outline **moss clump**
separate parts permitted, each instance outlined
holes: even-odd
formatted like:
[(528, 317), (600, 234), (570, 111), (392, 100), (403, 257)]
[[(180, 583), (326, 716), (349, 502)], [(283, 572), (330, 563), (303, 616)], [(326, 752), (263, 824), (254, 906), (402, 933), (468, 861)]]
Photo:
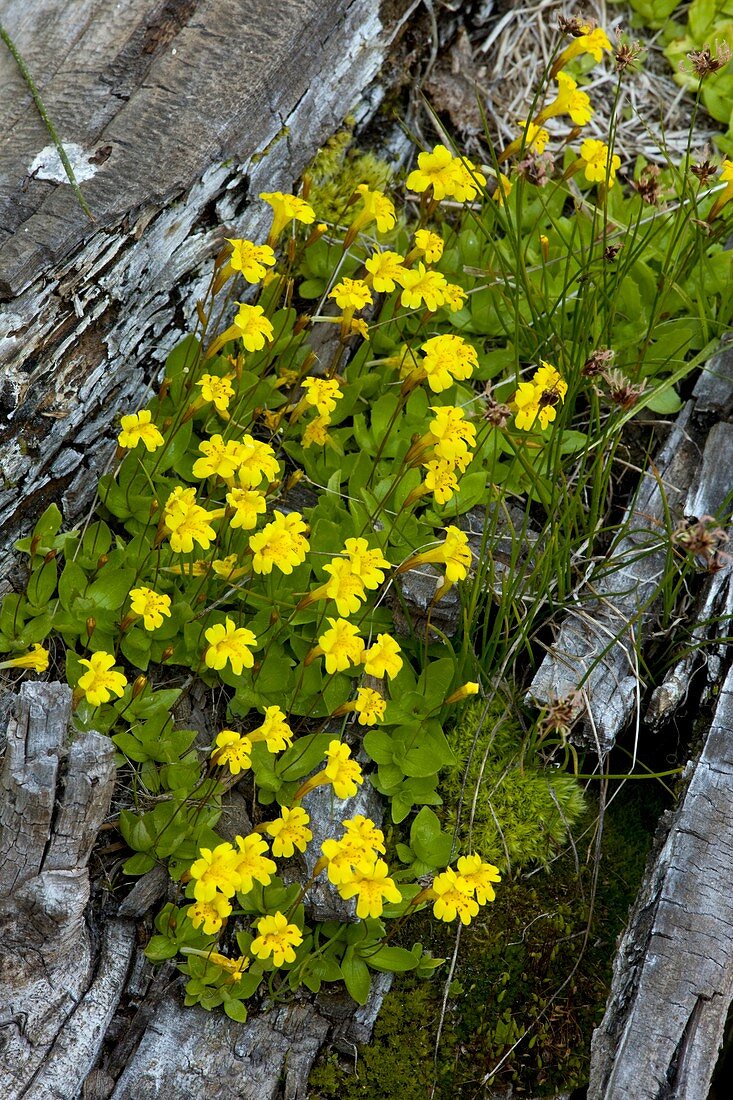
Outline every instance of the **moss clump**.
[(391, 182), (393, 170), (388, 163), (371, 153), (362, 151), (353, 144), (355, 121), (354, 117), (346, 117), (345, 127), (332, 136), (316, 156), (307, 173), (310, 184), (308, 200), (315, 210), (318, 219), (333, 223), (340, 223), (344, 221), (346, 207), (356, 187), (364, 182), (372, 189), (382, 190)]
[(457, 763), (445, 773), (441, 788), (448, 821), (454, 825), (462, 795), (463, 799), (459, 830), (464, 845), (480, 852), (503, 869), (520, 868), (530, 863), (546, 863), (566, 839), (569, 832), (584, 812), (584, 799), (578, 781), (568, 774), (546, 767), (526, 752), (524, 733), (517, 721), (507, 716), (501, 700), (497, 700), (487, 709), (480, 703), (467, 708), (449, 736)]

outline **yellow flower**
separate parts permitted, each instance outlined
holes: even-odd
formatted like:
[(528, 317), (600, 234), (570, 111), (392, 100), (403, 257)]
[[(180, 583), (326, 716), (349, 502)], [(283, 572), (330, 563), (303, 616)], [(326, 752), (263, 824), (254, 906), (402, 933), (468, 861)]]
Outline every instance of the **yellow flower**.
[(461, 686), (444, 699), (443, 704), (446, 705), (453, 704), (471, 696), (478, 694), (480, 687), (478, 682), (468, 681)]
[(232, 440), (225, 441), (220, 434), (215, 434), (208, 440), (201, 441), (198, 448), (205, 457), (197, 459), (192, 468), (193, 476), (202, 479), (212, 476), (218, 476), (226, 480), (231, 479), (238, 467), (240, 460), (240, 446)]
[(245, 349), (250, 352), (260, 351), (266, 344), (272, 341), (274, 333), (273, 327), (269, 319), (265, 316), (263, 307), (236, 302), (238, 311), (231, 326), (237, 331), (237, 335), (242, 339)]
[(216, 532), (209, 524), (210, 515), (206, 510), (195, 503), (195, 492), (194, 488), (182, 489), (178, 486), (169, 497), (165, 507), (164, 516), (165, 525), (168, 530), (171, 548), (175, 552), (191, 553), (195, 540), (206, 551), (216, 536)]
[(593, 112), (588, 95), (584, 92), (578, 91), (577, 84), (572, 78), (563, 72), (557, 74), (558, 93), (555, 99), (539, 112), (534, 121), (537, 126), (552, 117), (568, 114), (575, 125), (582, 126), (587, 124), (591, 119)]
[(473, 917), (477, 915), (480, 906), (471, 896), (472, 892), (464, 881), (450, 867), (444, 872), (435, 876), (432, 886), (432, 891), (435, 896), (433, 911), (436, 918), (448, 922), (453, 921), (458, 915), (463, 925), (468, 925)]
[(331, 438), (327, 429), (330, 423), (328, 416), (318, 416), (308, 423), (304, 429), (301, 441), (304, 450), (313, 445), (323, 446), (327, 445)]
[(296, 955), (294, 948), (299, 946), (303, 941), (302, 934), (296, 925), (288, 922), (287, 917), (278, 911), (273, 915), (265, 915), (257, 921), (257, 930), (259, 934), (252, 942), (250, 949), (253, 955), (263, 961), (271, 956), (275, 968), (281, 967), (285, 963), (291, 963), (295, 961)]
[(444, 248), (444, 241), (440, 236), (426, 229), (416, 230), (415, 237), (416, 246), (423, 255), (428, 263), (435, 263), (441, 258)]
[(478, 357), (474, 347), (458, 336), (450, 334), (443, 334), (431, 338), (421, 346), (424, 356), (419, 365), (419, 370), (427, 377), (428, 385), (433, 392), (441, 392), (450, 387), (454, 379), (464, 380), (470, 377), (473, 371), (478, 365)]
[(365, 306), (372, 303), (373, 299), (368, 285), (365, 281), (344, 277), (331, 291), (327, 297), (334, 299), (339, 308), (346, 310), (360, 310)]
[(291, 809), (286, 807), (282, 808), (280, 817), (268, 823), (266, 827), (269, 835), (273, 838), (272, 853), (276, 858), (282, 857), (289, 858), (293, 856), (295, 849), (304, 853), (308, 844), (313, 838), (313, 832), (307, 827), (311, 818), (301, 806), (296, 806)]
[(733, 198), (733, 161), (724, 158), (722, 163), (719, 180), (727, 185), (717, 197), (707, 216), (707, 221), (710, 222), (716, 217), (722, 207)]
[(366, 859), (359, 862), (354, 869), (349, 879), (338, 887), (341, 897), (347, 900), (357, 895), (356, 915), (361, 919), (376, 918), (382, 914), (384, 902), (399, 903), (402, 899), (402, 895), (389, 875), (389, 868), (383, 859)]
[(267, 273), (266, 268), (274, 266), (276, 262), (275, 254), (268, 245), (258, 245), (251, 241), (242, 239), (226, 239), (233, 250), (228, 262), (233, 270), (241, 272), (246, 281), (251, 284), (255, 284), (261, 281)]
[(246, 628), (237, 628), (232, 620), (227, 616), (225, 624), (217, 623), (205, 631), (205, 638), (209, 644), (205, 652), (204, 660), (207, 667), (220, 671), (229, 663), (235, 675), (240, 676), (244, 668), (253, 668), (254, 660), (249, 647), (255, 647), (257, 640), (252, 631)]
[(462, 308), (466, 301), (468, 296), (461, 286), (455, 284), (447, 283), (444, 289), (445, 304), (452, 313), (456, 312)]
[(359, 231), (360, 232), (375, 221), (379, 232), (386, 232), (394, 227), (396, 219), (394, 206), (390, 199), (379, 190), (372, 190), (365, 184), (360, 184), (356, 189), (363, 202), (363, 206), (352, 222), (345, 239), (345, 247), (349, 247)]
[(233, 529), (242, 528), (246, 530), (254, 529), (258, 523), (257, 516), (266, 512), (266, 500), (262, 493), (249, 489), (233, 488), (226, 496), (227, 503), (235, 510), (235, 514), (231, 517), (230, 525)]
[(459, 202), (472, 201), (478, 193), (480, 187), (486, 186), (486, 179), (482, 172), (466, 157), (456, 158), (454, 169), (455, 178), (452, 189), (452, 196)]
[(435, 414), (429, 425), (429, 432), (434, 442), (434, 452), (435, 456), (455, 465), (469, 458), (469, 449), (476, 446), (476, 430), (473, 424), (467, 421), (462, 407), (450, 406), (432, 406), (431, 409)]
[(289, 575), (295, 567), (304, 562), (310, 545), (303, 534), (308, 528), (299, 512), (293, 512), (286, 515), (275, 509), (273, 520), (260, 531), (250, 537), (249, 546), (253, 553), (253, 570), (259, 574), (270, 574), (274, 565), (282, 572)]
[(455, 183), (455, 159), (447, 148), (441, 144), (435, 145), (432, 152), (421, 152), (418, 156), (418, 168), (412, 171), (406, 181), (407, 189), (421, 193), (432, 188), (434, 198), (439, 201), (452, 194)]
[(364, 654), (364, 667), (366, 674), (380, 679), (387, 675), (392, 680), (399, 672), (403, 665), (403, 660), (399, 655), (401, 651), (398, 642), (388, 634), (377, 634), (377, 640)]
[(245, 434), (239, 445), (239, 463), (237, 475), (242, 487), (250, 489), (257, 488), (260, 484), (264, 475), (270, 483), (278, 477), (280, 470), (279, 464), (272, 448), (269, 444), (255, 439), (250, 434)]
[(326, 416), (335, 410), (337, 401), (343, 399), (343, 394), (337, 380), (331, 379), (307, 377), (303, 379), (302, 384), (305, 400), (308, 405), (316, 408), (318, 413), (322, 416)]
[(358, 717), (359, 725), (375, 725), (383, 719), (386, 709), (386, 700), (374, 689), (362, 687), (357, 690), (357, 698), (353, 704), (354, 710)]
[(495, 892), (492, 884), (500, 882), (501, 878), (497, 867), (488, 863), (484, 863), (479, 855), (475, 853), (469, 856), (461, 856), (457, 862), (457, 873), (463, 883), (467, 884), (476, 897), (477, 902), (482, 905), (495, 899)]
[(587, 33), (577, 37), (560, 53), (553, 64), (550, 75), (554, 77), (569, 61), (585, 53), (590, 54), (596, 62), (600, 62), (604, 51), (611, 52), (611, 44), (603, 28), (597, 28)]
[(295, 220), (307, 225), (315, 222), (315, 213), (312, 207), (300, 197), (279, 192), (272, 193), (262, 193), (258, 196), (273, 208), (273, 221), (268, 240), (269, 245), (274, 245), (279, 238), (284, 228), (290, 221)]
[(375, 290), (380, 293), (390, 292), (394, 291), (398, 279), (405, 270), (402, 266), (404, 258), (401, 254), (387, 250), (382, 252), (376, 252), (365, 261), (365, 266)]
[(455, 158), (443, 144), (434, 146), (432, 153), (423, 152), (418, 155), (418, 168), (411, 172), (406, 182), (407, 189), (422, 193), (432, 187), (433, 197), (439, 201), (447, 197), (453, 197), (460, 202), (472, 200), (476, 196), (479, 187), (485, 185), (485, 176), (466, 158)]
[(367, 540), (363, 538), (350, 538), (345, 541), (344, 554), (348, 560), (351, 572), (361, 580), (365, 588), (375, 590), (382, 584), (385, 578), (384, 570), (389, 570), (391, 566), (384, 556), (379, 548), (369, 548)]
[(277, 869), (275, 862), (266, 856), (267, 848), (267, 843), (262, 836), (257, 833), (251, 833), (247, 837), (235, 836), (235, 843), (238, 849), (234, 854), (236, 870), (239, 880), (237, 891), (245, 894), (251, 891), (255, 881), (265, 886), (270, 884)]
[(385, 853), (384, 834), (371, 819), (367, 818), (360, 814), (356, 814), (352, 819), (343, 821), (344, 833), (344, 839), (356, 837), (362, 843), (375, 852)]
[(426, 475), (424, 483), (425, 489), (433, 494), (435, 501), (438, 505), (444, 505), (450, 501), (459, 488), (454, 466), (443, 459), (426, 462)]
[(342, 618), (334, 619), (329, 617), (327, 621), (330, 625), (330, 629), (326, 630), (318, 639), (318, 648), (325, 657), (325, 667), (328, 674), (333, 674), (357, 665), (361, 662), (365, 647), (364, 642), (359, 636), (359, 628)]
[(326, 779), (331, 783), (335, 795), (340, 799), (346, 799), (354, 796), (357, 791), (357, 785), (363, 784), (363, 777), (358, 762), (350, 759), (351, 751), (348, 745), (337, 740), (332, 740), (326, 753), (327, 762), (324, 771)]
[(354, 867), (363, 859), (375, 858), (375, 854), (370, 844), (357, 834), (347, 834), (340, 840), (329, 838), (322, 843), (321, 849), (329, 880), (332, 884), (338, 886), (349, 881), (352, 875)]
[(137, 615), (142, 616), (145, 629), (151, 631), (163, 625), (163, 616), (170, 617), (171, 598), (165, 594), (159, 594), (146, 587), (142, 587), (130, 590), (132, 612)]
[(250, 963), (249, 958), (244, 956), (236, 958), (230, 958), (214, 951), (204, 953), (207, 961), (217, 966), (231, 975), (231, 982), (238, 982), (243, 976)]
[(49, 651), (44, 648), (38, 643), (34, 643), (32, 650), (25, 654), (0, 662), (0, 669), (11, 668), (27, 669), (39, 673), (46, 671), (49, 664)]
[(545, 361), (541, 361), (541, 366), (535, 373), (531, 381), (520, 383), (513, 400), (517, 410), (515, 420), (517, 427), (523, 430), (531, 430), (537, 420), (543, 430), (556, 418), (556, 406), (562, 403), (567, 392), (567, 385), (556, 369)]
[(152, 421), (152, 413), (148, 410), (142, 410), (136, 413), (122, 416), (120, 421), (122, 429), (118, 436), (118, 443), (120, 447), (127, 449), (134, 449), (141, 440), (148, 452), (152, 452), (164, 445), (164, 439), (160, 431)]
[(112, 671), (115, 664), (114, 656), (103, 651), (91, 653), (90, 659), (80, 658), (78, 662), (89, 670), (80, 677), (77, 687), (83, 692), (87, 702), (94, 707), (109, 702), (113, 694), (121, 698), (128, 679), (120, 672)]
[(468, 537), (464, 532), (454, 526), (447, 526), (446, 531), (446, 539), (432, 550), (420, 553), (410, 558), (400, 566), (397, 572), (401, 572), (415, 568), (422, 564), (441, 564), (446, 566), (446, 581), (451, 585), (466, 578), (472, 561), (472, 553), (468, 543)]
[[(316, 591), (323, 594), (326, 598), (335, 600), (339, 615), (344, 616), (355, 613), (366, 598), (365, 585), (361, 577), (353, 571), (350, 561), (341, 558), (336, 558), (324, 566), (324, 571), (330, 575), (330, 579), (326, 584)], [(313, 598), (322, 598), (315, 593), (311, 594)]]
[(194, 927), (197, 928), (203, 925), (203, 931), (205, 935), (214, 935), (221, 929), (223, 922), (232, 912), (232, 906), (223, 894), (217, 893), (210, 901), (201, 901), (197, 900), (187, 908), (187, 915)]
[(231, 774), (236, 775), (251, 767), (251, 756), (252, 744), (249, 738), (234, 731), (226, 729), (221, 731), (216, 737), (216, 747), (211, 754), (211, 761), (217, 766), (228, 766)]
[(249, 733), (249, 739), (253, 742), (265, 742), (269, 752), (274, 753), (283, 751), (292, 744), (293, 734), (284, 714), (278, 705), (273, 705), (265, 708), (265, 717), (261, 725)]
[(424, 303), (429, 312), (434, 312), (444, 304), (446, 300), (445, 290), (447, 283), (442, 273), (426, 269), (424, 264), (418, 262), (417, 269), (404, 269), (397, 279), (403, 288), (399, 303), (407, 308), (417, 308)]
[(620, 157), (614, 153), (612, 157), (609, 148), (604, 142), (589, 138), (581, 142), (580, 157), (583, 163), (585, 178), (591, 182), (600, 182), (611, 188), (614, 184), (617, 171), (621, 163)]
[(232, 897), (241, 886), (241, 877), (236, 869), (237, 855), (230, 843), (224, 842), (213, 849), (201, 847), (199, 857), (191, 866), (189, 873), (194, 882), (194, 897), (201, 902), (211, 902), (219, 892), (227, 898)]
[(231, 376), (221, 376), (205, 374), (196, 384), (201, 388), (201, 395), (204, 402), (212, 402), (218, 411), (225, 412), (228, 408), (231, 398), (235, 395), (231, 383)]

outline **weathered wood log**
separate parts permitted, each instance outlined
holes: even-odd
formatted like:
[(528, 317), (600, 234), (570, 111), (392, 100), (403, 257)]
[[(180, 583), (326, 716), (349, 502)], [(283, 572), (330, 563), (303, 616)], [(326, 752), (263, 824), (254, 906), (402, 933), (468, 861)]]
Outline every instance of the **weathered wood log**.
[(15, 701), (7, 733), (7, 744), (1, 780), (0, 825), (0, 1024), (3, 1044), (0, 1056), (0, 1095), (7, 1097), (33, 1096), (39, 1098), (77, 1095), (98, 1054), (105, 1033), (120, 998), (135, 939), (133, 924), (114, 920), (104, 926), (100, 943), (94, 946), (84, 918), (90, 890), (88, 859), (99, 829), (109, 809), (116, 773), (110, 739), (91, 732), (70, 741), (67, 735), (72, 693), (66, 685), (25, 683)]
[(57, 0), (11, 0), (3, 5), (2, 21), (29, 66), (63, 142), (77, 147), (72, 159), (96, 222), (87, 220), (49, 147), (51, 141), (11, 55), (0, 48), (0, 393), (5, 418), (0, 430), (0, 555), (51, 499), (60, 499), (66, 516), (74, 521), (87, 504), (113, 446), (99, 446), (117, 410), (141, 406), (167, 352), (192, 326), (195, 304), (210, 276), (210, 261), (228, 235), (262, 236), (270, 209), (256, 198), (260, 191), (289, 190), (307, 162), (352, 108), (363, 118), (380, 100), (379, 86), (369, 89), (395, 37), (418, 0), (398, 0), (382, 10), (379, 0), (259, 0), (243, 7), (240, 0), (136, 0), (121, 6), (110, 0), (84, 0), (61, 7)]
[(733, 349), (726, 348), (710, 362), (676, 421), (669, 438), (645, 475), (622, 524), (623, 535), (614, 543), (603, 564), (594, 571), (581, 592), (582, 608), (569, 614), (531, 684), (530, 698), (545, 703), (554, 698), (566, 698), (579, 691), (586, 711), (571, 737), (575, 742), (596, 750), (600, 755), (608, 751), (640, 702), (642, 686), (637, 660), (638, 649), (655, 614), (654, 602), (669, 550), (668, 516), (711, 514), (721, 508), (731, 488), (730, 472), (733, 467), (733, 425), (718, 420), (733, 404)]
[(680, 806), (665, 823), (616, 957), (612, 987), (604, 1019), (593, 1038), (589, 1100), (706, 1100), (733, 993), (733, 669), (722, 687), (711, 728)]

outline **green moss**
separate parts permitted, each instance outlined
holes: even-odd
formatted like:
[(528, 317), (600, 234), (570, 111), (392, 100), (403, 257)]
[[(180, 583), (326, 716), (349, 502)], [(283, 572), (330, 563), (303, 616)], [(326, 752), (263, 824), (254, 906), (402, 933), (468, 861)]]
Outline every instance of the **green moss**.
[[(312, 1072), (310, 1086), (312, 1100), (424, 1100), (435, 1084), (434, 1100), (453, 1100), (457, 1096), (485, 1095), (486, 1078), (506, 1058), (492, 1082), (496, 1088), (512, 1088), (514, 1097), (539, 1097), (581, 1086), (587, 1081), (590, 1038), (604, 1011), (616, 938), (622, 928), (642, 873), (654, 825), (662, 806), (658, 795), (641, 786), (635, 790), (624, 788), (606, 814), (590, 931), (586, 938), (595, 875), (593, 829), (589, 829), (577, 863), (571, 850), (563, 853), (549, 867), (522, 876), (506, 877), (497, 891), (496, 902), (462, 933), (458, 965), (450, 992), (437, 1061), (433, 1058), (444, 990), (440, 977), (427, 983), (406, 976), (386, 998), (371, 1044), (343, 1063), (333, 1053), (324, 1055)], [(455, 927), (434, 922), (429, 912), (422, 912), (404, 927), (405, 944), (418, 939), (436, 955), (451, 956), (455, 940)], [(580, 826), (593, 826), (595, 810), (588, 810)]]
[(352, 116), (346, 118), (344, 128), (333, 135), (317, 155), (307, 173), (310, 183), (308, 199), (320, 220), (337, 223), (343, 222), (347, 204), (357, 185), (365, 182), (370, 188), (383, 190), (391, 180), (394, 171), (387, 162), (353, 145), (355, 120)]
[(523, 732), (517, 721), (506, 715), (502, 701), (497, 699), (487, 712), (483, 704), (469, 706), (449, 736), (457, 764), (445, 773), (441, 786), (448, 822), (454, 825), (463, 792), (463, 802), (459, 830), (465, 848), (475, 849), (503, 869), (518, 869), (530, 863), (547, 863), (564, 840), (585, 809), (580, 785), (571, 775), (544, 766), (534, 757), (525, 752)]

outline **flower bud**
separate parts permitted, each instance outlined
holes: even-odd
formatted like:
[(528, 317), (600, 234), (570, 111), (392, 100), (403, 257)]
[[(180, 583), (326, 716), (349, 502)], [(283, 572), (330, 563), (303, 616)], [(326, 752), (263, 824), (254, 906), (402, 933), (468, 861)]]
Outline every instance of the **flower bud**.
[(102, 554), (99, 558), (97, 564), (96, 569), (99, 570), (104, 567), (107, 563), (109, 559), (107, 554)]
[(172, 656), (174, 652), (174, 646), (168, 646), (161, 655), (161, 663), (164, 663), (169, 660)]
[(89, 639), (94, 631), (96, 627), (96, 620), (93, 616), (86, 619), (86, 632)]
[(147, 677), (143, 675), (139, 675), (134, 682), (132, 688), (132, 699), (138, 698), (144, 690), (148, 682)]

